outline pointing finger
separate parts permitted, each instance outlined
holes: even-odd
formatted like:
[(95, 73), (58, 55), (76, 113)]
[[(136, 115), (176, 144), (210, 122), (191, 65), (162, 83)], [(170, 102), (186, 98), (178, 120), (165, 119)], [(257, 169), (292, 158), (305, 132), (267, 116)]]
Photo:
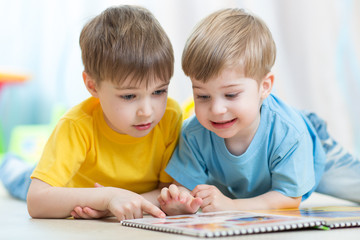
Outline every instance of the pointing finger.
[(141, 207), (143, 211), (149, 214), (150, 214), (155, 217), (159, 218), (163, 218), (167, 215), (164, 212), (159, 209), (159, 208), (148, 201), (146, 200), (145, 199), (142, 203)]

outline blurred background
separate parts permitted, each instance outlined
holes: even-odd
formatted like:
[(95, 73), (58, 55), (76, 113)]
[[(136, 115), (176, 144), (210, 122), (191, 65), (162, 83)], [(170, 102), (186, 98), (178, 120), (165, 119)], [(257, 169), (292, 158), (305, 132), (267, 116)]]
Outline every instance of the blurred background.
[[(45, 128), (45, 137), (59, 116), (66, 110), (90, 96), (83, 85), (81, 73), (83, 69), (78, 41), (80, 32), (86, 22), (110, 6), (121, 4), (132, 4), (144, 6), (154, 14), (170, 37), (175, 51), (175, 73), (170, 86), (169, 95), (182, 104), (192, 95), (190, 81), (181, 71), (181, 54), (186, 40), (195, 24), (201, 19), (216, 10), (229, 7), (238, 7), (247, 9), (262, 18), (268, 25), (273, 34), (278, 50), (277, 59), (273, 70), (276, 76), (274, 92), (283, 99), (297, 108), (316, 112), (327, 121), (330, 133), (351, 152), (360, 155), (360, 109), (359, 105), (360, 83), (360, 1), (351, 0), (176, 0), (18, 0), (0, 0), (0, 76), (1, 80), (0, 87), (0, 153), (10, 150), (14, 138), (26, 148), (34, 152), (33, 133), (40, 134)], [(31, 134), (27, 136), (29, 141), (24, 141), (22, 136), (28, 129), (20, 126), (31, 126)]]

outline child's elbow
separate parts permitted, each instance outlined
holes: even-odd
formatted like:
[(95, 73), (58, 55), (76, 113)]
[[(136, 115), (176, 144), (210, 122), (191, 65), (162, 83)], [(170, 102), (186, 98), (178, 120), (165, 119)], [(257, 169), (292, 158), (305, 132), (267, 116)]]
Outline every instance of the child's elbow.
[(29, 215), (33, 218), (41, 218), (41, 215), (39, 211), (39, 201), (36, 200), (36, 196), (29, 191), (28, 195), (27, 196), (27, 208)]
[(284, 209), (299, 208), (301, 202), (302, 196), (298, 197), (293, 197), (287, 196), (279, 192), (273, 191), (271, 192), (269, 192), (265, 195), (267, 195), (266, 200), (267, 198), (268, 209)]
[(27, 208), (29, 215), (33, 218), (46, 218), (47, 213), (45, 212), (48, 212), (46, 208), (47, 204), (47, 200), (45, 198), (41, 187), (41, 183), (37, 180), (33, 181), (30, 186), (27, 196)]
[(291, 201), (289, 203), (289, 207), (287, 208), (299, 208), (301, 201), (302, 197), (291, 197)]

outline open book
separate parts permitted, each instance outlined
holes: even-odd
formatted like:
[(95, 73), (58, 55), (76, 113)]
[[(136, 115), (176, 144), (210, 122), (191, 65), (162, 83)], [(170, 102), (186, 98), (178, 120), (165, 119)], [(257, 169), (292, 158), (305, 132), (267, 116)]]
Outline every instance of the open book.
[(140, 228), (171, 233), (188, 235), (200, 237), (215, 237), (237, 235), (242, 235), (259, 233), (283, 231), (323, 226), (324, 222), (320, 219), (278, 215), (262, 213), (239, 211), (223, 211), (225, 212), (201, 213), (189, 215), (185, 215), (169, 216), (165, 218), (148, 218), (129, 220), (125, 220), (120, 223), (125, 226)]
[(350, 227), (360, 227), (360, 207), (334, 206), (328, 207), (321, 207), (294, 209), (266, 210), (258, 211), (231, 211), (208, 213), (202, 213), (187, 215), (169, 216), (163, 219), (159, 218), (147, 218), (122, 221), (122, 225), (132, 227), (142, 228), (150, 230), (189, 235), (200, 237), (217, 237), (235, 235), (241, 235), (302, 229), (315, 228), (322, 229)]

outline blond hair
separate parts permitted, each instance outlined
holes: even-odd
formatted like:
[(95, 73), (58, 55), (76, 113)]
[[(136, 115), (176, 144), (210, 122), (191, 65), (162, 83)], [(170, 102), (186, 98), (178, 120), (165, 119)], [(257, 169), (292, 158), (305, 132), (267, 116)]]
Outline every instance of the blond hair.
[(223, 70), (228, 67), (240, 67), (246, 77), (250, 77), (258, 80), (265, 76), (271, 69), (275, 61), (276, 55), (276, 47), (271, 33), (265, 23), (257, 17), (241, 9), (225, 9), (217, 11), (200, 21), (187, 41), (182, 56), (182, 66), (184, 73), (188, 76), (204, 82), (208, 81), (212, 77), (216, 76)]
[(98, 84), (105, 79), (120, 84), (126, 79), (130, 77), (138, 83), (142, 81), (157, 78), (165, 82), (169, 81), (173, 74), (174, 62), (173, 49), (170, 40), (161, 26), (154, 16), (146, 9), (138, 6), (122, 5), (124, 6), (111, 7), (107, 9), (87, 23), (82, 30), (79, 41), (82, 53), (82, 59), (84, 66), (84, 71), (92, 77)]

